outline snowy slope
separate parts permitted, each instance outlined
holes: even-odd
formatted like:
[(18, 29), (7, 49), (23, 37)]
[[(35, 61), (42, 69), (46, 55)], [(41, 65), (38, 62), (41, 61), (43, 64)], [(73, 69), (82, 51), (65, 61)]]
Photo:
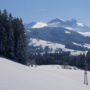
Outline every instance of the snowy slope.
[[(38, 51), (39, 50), (39, 46), (41, 46), (43, 50), (44, 50), (47, 46), (49, 50), (50, 49), (49, 53), (53, 53), (57, 51), (56, 50), (59, 50), (61, 47), (62, 51), (69, 52), (70, 50), (72, 56), (73, 55), (79, 55), (87, 52), (85, 51), (75, 50), (66, 48), (65, 45), (59, 43), (55, 43), (48, 41), (38, 39), (32, 38), (30, 39), (30, 43), (27, 45), (37, 47)], [(90, 47), (90, 45), (89, 44), (85, 44), (84, 48), (85, 47)], [(79, 44), (72, 42), (76, 45), (77, 45)], [(70, 32), (65, 32), (68, 33)], [(81, 44), (81, 46), (82, 46), (82, 45)], [(58, 52), (59, 52), (60, 51), (58, 51)], [(43, 51), (43, 53), (44, 53), (44, 52)]]
[[(66, 51), (75, 52), (77, 54), (84, 53), (82, 52), (86, 51), (90, 49), (89, 47), (86, 47), (90, 45), (90, 37), (86, 37), (74, 31), (63, 28), (58, 27), (60, 28), (55, 27), (51, 28), (53, 27), (46, 27), (37, 29), (36, 28), (28, 30), (26, 33), (27, 33), (28, 42), (28, 46), (31, 52), (36, 53), (46, 53), (44, 52), (51, 53), (55, 52), (58, 53), (56, 52)], [(78, 51), (81, 53), (77, 53)], [(86, 45), (87, 44), (89, 45)]]
[(76, 19), (66, 20), (55, 18), (57, 19), (53, 19), (47, 23), (43, 22), (32, 22), (28, 24), (25, 24), (25, 28), (26, 30), (32, 28), (37, 28), (50, 27), (61, 27), (66, 28), (66, 29), (75, 31), (80, 32), (90, 32), (90, 27), (84, 24), (77, 21)]
[[(83, 83), (83, 71), (79, 70), (73, 70), (65, 69), (61, 69), (61, 67), (59, 66), (39, 66), (36, 68), (32, 68), (21, 65), (5, 59), (1, 58), (0, 59), (0, 90), (90, 90), (90, 85), (86, 86)], [(90, 83), (90, 72), (88, 72), (89, 80)]]
[(90, 37), (90, 32), (79, 32), (80, 34), (86, 37)]
[(32, 28), (42, 28), (48, 26), (46, 23), (41, 22), (37, 22), (36, 24), (31, 27)]

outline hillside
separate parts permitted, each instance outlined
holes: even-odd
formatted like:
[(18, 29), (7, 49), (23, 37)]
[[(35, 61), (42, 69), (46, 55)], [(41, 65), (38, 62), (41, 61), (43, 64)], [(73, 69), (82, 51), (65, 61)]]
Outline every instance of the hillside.
[[(28, 43), (29, 43), (28, 45), (32, 53), (33, 52), (37, 53), (40, 52), (38, 53), (51, 52), (51, 53), (54, 52), (69, 51), (73, 54), (73, 52), (77, 52), (79, 54), (78, 52), (82, 52), (83, 54), (83, 51), (88, 50), (90, 49), (90, 37), (86, 37), (82, 35), (77, 32), (69, 30), (64, 28), (58, 27), (43, 27), (45, 28), (41, 28), (37, 29), (39, 28), (34, 28), (26, 31), (28, 39)], [(56, 46), (56, 48), (52, 47), (48, 44), (52, 43), (52, 46), (55, 46), (55, 44), (62, 45), (64, 46), (62, 47), (60, 47)], [(43, 41), (42, 43), (38, 44), (40, 42), (38, 41)], [(37, 40), (35, 41), (37, 42), (33, 43), (34, 41), (32, 40)], [(46, 46), (44, 43), (45, 41), (47, 44)]]
[[(30, 68), (32, 67), (27, 67), (23, 65), (13, 62), (3, 58), (0, 58), (0, 90), (90, 90), (90, 85), (87, 86), (83, 84), (83, 80), (84, 76), (83, 73), (84, 75), (83, 71), (80, 70), (62, 69), (61, 66), (38, 66), (35, 68), (36, 67)], [(88, 72), (88, 73), (89, 83), (90, 81), (90, 72)]]

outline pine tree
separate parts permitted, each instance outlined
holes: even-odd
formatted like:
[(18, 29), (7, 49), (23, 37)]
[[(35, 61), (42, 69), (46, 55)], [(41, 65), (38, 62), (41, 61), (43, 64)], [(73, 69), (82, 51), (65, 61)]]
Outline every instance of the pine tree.
[(24, 27), (21, 19), (13, 17), (12, 16), (11, 14), (8, 14), (6, 10), (2, 11), (4, 12), (0, 11), (0, 55), (4, 56), (11, 59), (15, 61), (23, 64), (27, 64), (28, 57), (27, 54), (27, 47), (26, 38), (24, 30)]
[(27, 49), (26, 46), (26, 41), (24, 29), (22, 22), (22, 20), (17, 18), (16, 17), (13, 21), (14, 33), (14, 44), (15, 50), (14, 50), (16, 58), (17, 58), (18, 62), (23, 63), (21, 64), (26, 64), (27, 55), (26, 52), (27, 54), (26, 49)]

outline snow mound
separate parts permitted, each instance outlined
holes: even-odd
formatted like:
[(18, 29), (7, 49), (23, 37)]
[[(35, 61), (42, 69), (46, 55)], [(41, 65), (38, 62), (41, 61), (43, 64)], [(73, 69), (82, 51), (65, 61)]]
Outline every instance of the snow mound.
[[(36, 68), (34, 67), (32, 68), (22, 65), (19, 64), (8, 60), (3, 58), (0, 58), (0, 90), (90, 90), (90, 85), (86, 86), (83, 84), (83, 80), (84, 74), (83, 76), (83, 71), (79, 70), (72, 70), (66, 69), (62, 69), (61, 66), (56, 65), (54, 66), (49, 65), (47, 66), (37, 66)], [(88, 76), (89, 80), (88, 80), (90, 83), (90, 72), (88, 72)]]

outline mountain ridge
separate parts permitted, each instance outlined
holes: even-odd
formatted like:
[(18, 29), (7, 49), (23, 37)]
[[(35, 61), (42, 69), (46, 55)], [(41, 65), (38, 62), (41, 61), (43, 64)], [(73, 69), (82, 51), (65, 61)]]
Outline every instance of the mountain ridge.
[(72, 53), (76, 53), (79, 54), (87, 51), (90, 50), (90, 31), (89, 33), (87, 32), (90, 28), (87, 26), (83, 24), (78, 22), (78, 21), (74, 19), (70, 20), (65, 20), (67, 21), (60, 19), (57, 18), (50, 21), (51, 22), (45, 23), (39, 23), (39, 25), (41, 24), (41, 27), (36, 23), (32, 27), (27, 29), (26, 27), (26, 33), (28, 40), (28, 46), (31, 51), (31, 52), (36, 53), (46, 53), (46, 52), (48, 53), (61, 52), (63, 51), (68, 52), (68, 51)]
[[(69, 28), (72, 28), (72, 30), (78, 31), (79, 32), (80, 31), (80, 32), (90, 32), (90, 27), (88, 27), (87, 25), (84, 24), (77, 21), (76, 19), (71, 19), (71, 20), (63, 20), (63, 19), (58, 19), (57, 17), (56, 19), (52, 19), (52, 20), (46, 23), (45, 22), (42, 22), (43, 24), (46, 24), (44, 26), (42, 26), (42, 24), (41, 25), (42, 27), (39, 28), (43, 28), (43, 27), (63, 27), (66, 28), (69, 27)], [(32, 22), (28, 24), (25, 24), (25, 29), (29, 29), (34, 27), (34, 28), (38, 28), (38, 25), (37, 24), (40, 22)], [(34, 26), (37, 25), (37, 27)], [(39, 26), (40, 26), (40, 25)]]

